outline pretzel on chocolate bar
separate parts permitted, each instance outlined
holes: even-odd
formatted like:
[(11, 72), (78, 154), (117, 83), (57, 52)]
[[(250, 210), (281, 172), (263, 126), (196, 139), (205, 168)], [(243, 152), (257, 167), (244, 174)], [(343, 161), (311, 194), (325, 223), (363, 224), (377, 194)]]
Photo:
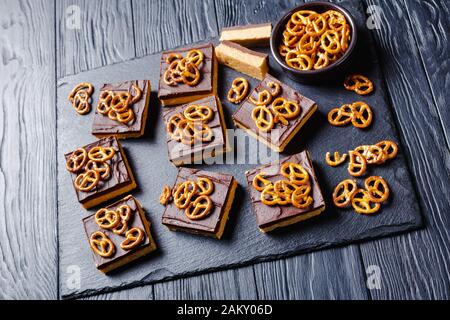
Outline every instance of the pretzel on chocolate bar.
[(113, 242), (101, 231), (97, 231), (92, 234), (91, 235), (89, 240), (92, 250), (98, 255), (104, 258), (108, 258), (115, 254), (115, 246)]
[(188, 218), (192, 220), (199, 220), (204, 218), (210, 214), (212, 210), (213, 206), (212, 200), (211, 200), (209, 196), (205, 195), (200, 195), (200, 196), (196, 198), (193, 202), (191, 202), (185, 210), (185, 213)]
[(141, 244), (145, 237), (145, 232), (141, 229), (136, 227), (127, 231), (125, 235), (126, 239), (120, 244), (120, 247), (124, 250), (128, 251), (133, 249)]
[(274, 128), (275, 121), (274, 123), (274, 118), (272, 112), (265, 106), (263, 105), (255, 107), (252, 111), (252, 118), (254, 121), (258, 129), (263, 132), (267, 132)]
[(99, 210), (98, 210), (95, 215), (95, 220), (98, 226), (103, 229), (109, 230), (114, 228), (118, 226), (121, 220), (121, 218), (118, 212), (104, 208), (103, 208)]
[(100, 180), (100, 175), (97, 171), (93, 170), (89, 170), (77, 176), (74, 182), (74, 185), (77, 190), (84, 192), (88, 192), (95, 188), (98, 184)]
[(263, 172), (261, 172), (256, 175), (255, 176), (252, 181), (252, 185), (257, 191), (261, 192), (269, 185), (273, 183), (269, 180), (265, 178), (264, 179), (265, 173)]
[(113, 148), (109, 147), (96, 146), (89, 150), (88, 155), (89, 159), (98, 162), (104, 162), (109, 160), (113, 158), (115, 154), (115, 150)]
[(83, 168), (86, 163), (87, 159), (88, 161), (88, 156), (87, 151), (83, 148), (79, 148), (73, 152), (67, 160), (66, 163), (66, 169), (70, 172), (75, 173), (79, 171)]
[(232, 85), (229, 91), (228, 92), (227, 98), (230, 102), (235, 103), (239, 103), (244, 100), (247, 95), (249, 91), (249, 85), (248, 81), (244, 78), (240, 77), (233, 79)]

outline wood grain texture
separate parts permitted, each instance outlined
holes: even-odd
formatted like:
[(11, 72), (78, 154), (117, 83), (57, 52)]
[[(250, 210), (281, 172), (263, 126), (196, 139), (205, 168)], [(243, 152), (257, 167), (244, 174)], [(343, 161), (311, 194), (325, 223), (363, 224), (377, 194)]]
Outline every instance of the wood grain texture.
[(134, 26), (136, 42), (136, 53), (137, 57), (157, 52), (189, 43), (195, 42), (213, 37), (217, 35), (217, 24), (213, 0), (183, 0), (161, 1), (132, 0), (134, 19)]
[[(131, 0), (99, 0), (95, 1), (85, 0), (62, 0), (56, 2), (56, 27), (57, 55), (57, 77), (62, 77), (121, 61), (125, 61), (135, 57), (133, 25), (133, 17), (131, 5)], [(80, 18), (78, 27), (76, 21), (78, 13)]]
[(56, 218), (57, 203), (56, 194), (56, 169), (55, 162), (56, 142), (55, 111), (54, 1), (34, 1), (1, 0), (0, 5), (0, 68), (1, 72), (0, 83), (0, 289), (0, 299), (57, 299), (57, 241)]
[[(381, 21), (382, 28), (373, 31), (391, 100), (399, 125), (406, 156), (409, 162), (420, 198), (425, 220), (425, 229), (402, 236), (367, 243), (360, 246), (365, 266), (378, 265), (381, 269), (382, 289), (370, 291), (372, 299), (448, 299), (450, 295), (449, 263), (450, 251), (450, 218), (448, 214), (450, 199), (442, 194), (442, 190), (450, 190), (450, 160), (441, 121), (436, 111), (436, 106), (414, 36), (412, 28), (404, 2), (387, 2), (379, 0), (367, 0), (366, 5), (377, 5), (382, 10)], [(440, 61), (435, 61), (430, 64), (440, 65)], [(443, 78), (436, 83), (445, 83)]]
[(413, 0), (415, 1), (405, 1), (405, 5), (409, 16), (414, 37), (419, 49), (420, 56), (430, 87), (436, 109), (433, 114), (439, 118), (444, 131), (446, 147), (450, 150), (450, 111), (448, 107), (450, 104), (450, 98), (448, 92), (450, 85), (450, 36), (449, 32), (450, 28), (450, 3), (447, 1), (428, 0), (424, 1)]

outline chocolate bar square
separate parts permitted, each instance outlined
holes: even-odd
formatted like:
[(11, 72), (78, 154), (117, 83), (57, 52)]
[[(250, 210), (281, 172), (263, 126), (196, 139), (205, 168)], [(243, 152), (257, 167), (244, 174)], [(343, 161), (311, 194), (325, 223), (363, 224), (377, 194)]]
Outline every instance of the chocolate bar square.
[(119, 138), (134, 138), (142, 136), (144, 133), (147, 120), (149, 104), (151, 93), (151, 84), (149, 80), (138, 80), (112, 84), (104, 84), (101, 89), (100, 94), (100, 98), (106, 92), (112, 92), (113, 95), (117, 95), (123, 93), (128, 93), (132, 96), (136, 95), (136, 90), (134, 86), (138, 87), (142, 92), (141, 98), (136, 102), (129, 105), (134, 114), (134, 119), (126, 123), (122, 123), (117, 120), (112, 119), (106, 114), (102, 114), (96, 107), (92, 129), (92, 134), (100, 138), (102, 137), (114, 135)]
[(137, 259), (155, 250), (156, 250), (156, 244), (152, 237), (150, 227), (150, 223), (145, 214), (138, 200), (130, 195), (104, 208), (113, 211), (117, 210), (120, 206), (127, 205), (131, 210), (131, 215), (128, 221), (126, 230), (129, 230), (133, 228), (138, 228), (144, 232), (145, 234), (142, 242), (135, 247), (129, 250), (124, 250), (120, 245), (126, 238), (126, 232), (121, 235), (114, 233), (113, 231), (101, 228), (97, 223), (94, 214), (83, 219), (84, 228), (89, 242), (92, 234), (99, 231), (104, 233), (107, 238), (112, 241), (114, 248), (114, 253), (109, 257), (102, 257), (93, 250), (92, 251), (94, 262), (97, 268), (104, 273), (108, 273)]
[[(163, 52), (161, 56), (160, 69), (160, 75), (158, 96), (163, 106), (169, 106), (182, 104), (197, 100), (212, 94), (217, 95), (217, 83), (218, 65), (212, 43), (193, 47), (179, 49)], [(200, 82), (193, 86), (182, 83), (178, 83), (175, 85), (169, 85), (164, 80), (164, 75), (170, 64), (167, 60), (171, 55), (179, 55), (185, 58), (190, 50), (200, 50), (204, 55), (204, 59), (199, 68), (200, 74)]]
[(168, 227), (171, 231), (183, 231), (195, 234), (210, 236), (220, 239), (222, 237), (234, 198), (237, 183), (233, 176), (227, 174), (184, 168), (180, 168), (174, 185), (173, 189), (180, 185), (187, 180), (196, 181), (201, 177), (208, 178), (214, 183), (214, 190), (210, 197), (213, 204), (213, 208), (209, 215), (202, 219), (198, 220), (192, 220), (186, 215), (185, 210), (177, 207), (173, 201), (168, 204), (162, 217), (162, 223)]
[[(110, 177), (105, 180), (101, 180), (95, 188), (86, 192), (78, 190), (75, 186), (75, 181), (78, 175), (84, 172), (84, 168), (77, 172), (69, 172), (74, 186), (78, 201), (82, 204), (84, 208), (88, 209), (128, 192), (136, 188), (136, 182), (133, 174), (125, 154), (119, 142), (116, 137), (107, 137), (109, 138), (104, 138), (83, 147), (87, 153), (93, 148), (98, 146), (114, 148), (115, 154), (112, 159), (106, 161), (110, 168)], [(71, 156), (73, 152), (65, 154), (65, 160), (67, 161)]]
[(167, 131), (167, 142), (169, 159), (174, 165), (179, 166), (185, 164), (197, 163), (209, 158), (213, 158), (218, 155), (228, 151), (229, 147), (228, 146), (227, 134), (221, 102), (216, 96), (212, 95), (207, 97), (184, 105), (163, 109), (163, 120), (166, 126), (171, 118), (175, 115), (183, 115), (185, 110), (192, 105), (205, 106), (211, 108), (213, 112), (213, 118), (205, 124), (212, 130), (213, 136), (212, 141), (209, 142), (195, 141), (193, 145), (185, 144), (173, 138), (171, 134)]
[[(259, 229), (263, 232), (268, 232), (278, 228), (283, 227), (311, 218), (320, 214), (325, 210), (325, 203), (310, 157), (309, 152), (305, 151), (285, 158), (280, 161), (264, 165), (246, 172), (248, 188), (252, 201), (252, 207), (253, 207)], [(252, 184), (254, 177), (260, 173), (264, 173), (264, 178), (273, 183), (279, 180), (288, 180), (280, 172), (281, 166), (286, 163), (294, 163), (299, 164), (308, 172), (311, 189), (311, 195), (313, 202), (308, 208), (302, 209), (296, 207), (291, 204), (283, 205), (268, 206), (261, 201), (261, 192), (255, 189)]]
[[(258, 85), (236, 111), (232, 116), (236, 126), (244, 130), (251, 136), (259, 140), (267, 145), (276, 152), (282, 152), (287, 145), (316, 110), (317, 106), (315, 102), (305, 97), (287, 85), (281, 82), (272, 76), (267, 74), (263, 81)], [(280, 122), (274, 124), (273, 129), (267, 132), (260, 131), (252, 117), (252, 112), (257, 106), (251, 101), (250, 97), (258, 100), (258, 93), (264, 90), (272, 90), (267, 86), (271, 82), (278, 83), (281, 87), (281, 94), (277, 96), (296, 103), (300, 106), (301, 110), (299, 115), (293, 119), (286, 125)], [(269, 104), (268, 106), (269, 110), (272, 110)]]

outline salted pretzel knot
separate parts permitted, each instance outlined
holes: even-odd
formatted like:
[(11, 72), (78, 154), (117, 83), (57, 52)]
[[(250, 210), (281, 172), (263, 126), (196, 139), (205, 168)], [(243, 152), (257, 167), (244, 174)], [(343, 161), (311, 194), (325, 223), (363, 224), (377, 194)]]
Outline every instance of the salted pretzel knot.
[(198, 188), (197, 184), (190, 180), (188, 180), (183, 183), (179, 185), (174, 194), (174, 202), (176, 206), (180, 209), (186, 209), (189, 205), (191, 201), (192, 198), (197, 194)]
[(264, 179), (265, 173), (263, 172), (261, 172), (254, 176), (254, 177), (252, 181), (252, 185), (257, 191), (261, 192), (269, 185), (273, 183), (269, 180), (265, 178)]
[(114, 228), (117, 227), (121, 220), (121, 218), (118, 212), (104, 208), (103, 208), (99, 210), (98, 210), (95, 215), (95, 220), (98, 226), (103, 229), (109, 230)]
[(272, 104), (272, 108), (274, 112), (274, 122), (276, 123), (280, 122), (284, 125), (288, 125), (290, 120), (298, 117), (301, 111), (299, 104), (294, 101), (290, 101), (280, 97), (275, 99)]
[(70, 93), (68, 99), (72, 104), (75, 109), (75, 111), (81, 115), (84, 115), (90, 112), (91, 108), (91, 104), (90, 103), (92, 94), (94, 90), (93, 85), (86, 82), (77, 84)]
[(141, 244), (145, 237), (145, 232), (141, 229), (136, 227), (127, 231), (125, 235), (126, 239), (120, 244), (120, 247), (124, 250), (128, 251), (136, 247)]
[(282, 205), (287, 205), (291, 201), (289, 196), (285, 194), (281, 194), (276, 192), (273, 184), (268, 184), (261, 193), (260, 198), (262, 203), (269, 206)]
[(297, 185), (301, 185), (308, 184), (309, 182), (309, 173), (305, 170), (301, 164), (286, 162), (288, 163), (285, 163), (281, 166), (280, 171), (281, 175), (287, 178), (293, 183)]
[(132, 210), (131, 209), (128, 205), (125, 204), (120, 206), (115, 210), (119, 215), (120, 217), (120, 221), (118, 225), (112, 229), (112, 232), (118, 235), (124, 235), (125, 233), (128, 229), (128, 222), (130, 219), (132, 214)]
[(89, 150), (88, 155), (89, 159), (93, 161), (100, 162), (104, 162), (109, 160), (113, 158), (115, 154), (115, 149), (111, 148), (113, 147), (108, 147), (96, 146)]
[(335, 187), (333, 194), (333, 201), (336, 207), (342, 208), (347, 206), (350, 205), (352, 196), (356, 192), (357, 188), (357, 184), (355, 180), (347, 179), (342, 181)]
[(166, 185), (164, 186), (159, 199), (160, 204), (165, 205), (167, 205), (170, 201), (172, 193), (170, 187)]
[(196, 183), (198, 187), (198, 195), (200, 196), (204, 195), (206, 196), (211, 195), (214, 191), (214, 183), (209, 178), (205, 177), (201, 177), (199, 178), (198, 178)]
[(249, 85), (248, 81), (244, 78), (242, 77), (238, 77), (233, 80), (232, 85), (229, 91), (228, 92), (227, 99), (231, 102), (236, 104), (241, 102), (247, 95), (249, 91)]
[(365, 102), (358, 101), (351, 104), (352, 111), (352, 115), (351, 120), (353, 126), (359, 128), (366, 128), (370, 126), (372, 122), (373, 118), (373, 113), (371, 109), (368, 104), (364, 103)]
[(104, 258), (108, 258), (115, 254), (115, 246), (113, 242), (108, 238), (108, 236), (101, 231), (97, 231), (92, 234), (91, 235), (89, 240), (92, 250), (98, 255)]
[(249, 97), (250, 102), (257, 106), (266, 106), (270, 104), (272, 102), (273, 98), (272, 94), (267, 90), (265, 89), (260, 92), (257, 92), (257, 97), (256, 99), (252, 96)]
[(185, 213), (188, 218), (192, 220), (199, 220), (204, 218), (210, 214), (212, 210), (213, 206), (213, 205), (212, 201), (209, 196), (205, 195), (201, 195), (194, 200), (194, 202), (191, 202), (187, 208), (185, 209)]
[(213, 118), (214, 114), (213, 109), (208, 106), (194, 105), (190, 105), (184, 110), (183, 114), (186, 119), (192, 121), (196, 121), (207, 122), (211, 120)]
[(374, 90), (374, 86), (371, 80), (364, 76), (359, 74), (352, 74), (345, 78), (344, 83), (345, 90), (346, 89), (350, 91), (353, 91), (360, 95), (365, 95), (369, 94)]
[(67, 160), (66, 163), (66, 169), (70, 172), (75, 173), (79, 171), (83, 168), (86, 163), (87, 159), (88, 161), (88, 156), (87, 151), (83, 148), (79, 148), (73, 152)]
[(369, 215), (378, 212), (381, 206), (380, 203), (371, 202), (369, 193), (366, 190), (362, 189), (358, 189), (352, 196), (352, 200), (351, 200), (353, 208), (357, 213), (362, 214)]
[(371, 176), (366, 179), (364, 184), (366, 189), (368, 193), (368, 195), (371, 201), (377, 203), (381, 203), (387, 200), (389, 197), (390, 192), (389, 187), (386, 181), (381, 177), (375, 176)]
[(364, 156), (359, 153), (360, 152), (354, 151), (350, 151), (349, 154), (349, 159), (348, 171), (350, 175), (357, 177), (364, 175), (366, 172), (367, 166), (367, 162)]
[(259, 130), (263, 132), (267, 132), (274, 128), (275, 121), (274, 123), (274, 118), (272, 112), (265, 106), (263, 105), (255, 107), (252, 111), (252, 118), (254, 121), (256, 126)]
[(326, 155), (326, 163), (330, 166), (335, 167), (341, 165), (347, 158), (347, 154), (345, 153), (341, 156), (338, 151), (334, 152), (333, 157), (330, 152), (327, 152)]
[(93, 170), (98, 172), (102, 181), (109, 180), (111, 172), (111, 169), (109, 164), (105, 162), (98, 162), (91, 160), (90, 160), (86, 163), (85, 170), (86, 171)]
[(345, 104), (339, 108), (335, 108), (331, 110), (328, 114), (328, 121), (331, 125), (338, 126), (344, 126), (348, 124), (352, 121), (353, 111), (352, 106), (349, 104)]
[(74, 182), (74, 185), (77, 190), (84, 192), (88, 192), (95, 188), (98, 184), (100, 180), (100, 175), (97, 171), (93, 170), (89, 170), (77, 176)]
[(292, 194), (291, 198), (292, 204), (296, 207), (300, 209), (305, 209), (311, 206), (314, 200), (313, 199), (310, 194), (311, 190), (311, 186), (309, 185), (301, 185), (297, 187), (297, 188)]

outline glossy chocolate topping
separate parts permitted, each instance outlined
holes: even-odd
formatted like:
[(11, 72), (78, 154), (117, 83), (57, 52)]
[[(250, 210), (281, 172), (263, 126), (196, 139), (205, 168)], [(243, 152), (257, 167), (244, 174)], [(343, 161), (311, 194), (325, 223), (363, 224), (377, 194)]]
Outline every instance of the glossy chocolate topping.
[[(109, 264), (126, 257), (127, 255), (131, 254), (150, 243), (148, 235), (139, 212), (137, 201), (133, 196), (128, 196), (109, 206), (105, 207), (106, 209), (113, 210), (117, 209), (120, 205), (128, 205), (132, 211), (131, 217), (128, 223), (128, 228), (130, 229), (136, 227), (144, 231), (146, 235), (144, 239), (140, 245), (128, 251), (123, 250), (119, 245), (126, 239), (125, 236), (116, 235), (111, 231), (100, 228), (95, 221), (95, 214), (94, 214), (83, 219), (83, 222), (88, 241), (88, 247), (89, 245), (89, 239), (92, 234), (97, 231), (101, 231), (115, 244), (115, 254), (109, 258), (103, 258), (92, 251), (95, 263), (97, 267), (102, 268)], [(145, 214), (143, 218), (146, 219)]]
[[(252, 204), (257, 220), (258, 226), (264, 228), (294, 216), (301, 215), (311, 212), (325, 205), (322, 193), (315, 174), (313, 166), (307, 151), (303, 151), (303, 152), (283, 159), (278, 163), (268, 164), (251, 170), (246, 173), (248, 188), (252, 200)], [(306, 209), (300, 209), (291, 205), (285, 206), (268, 206), (262, 203), (260, 198), (261, 192), (257, 191), (252, 185), (253, 178), (259, 173), (262, 172), (266, 173), (265, 178), (273, 182), (283, 179), (284, 180), (288, 180), (280, 174), (280, 169), (281, 165), (288, 162), (299, 163), (310, 174), (311, 192), (311, 196), (313, 197), (314, 201), (310, 208)]]
[(214, 205), (213, 211), (205, 218), (200, 220), (190, 220), (186, 215), (184, 210), (180, 209), (172, 202), (168, 204), (162, 218), (162, 223), (170, 227), (171, 226), (178, 228), (188, 229), (194, 232), (196, 231), (204, 233), (209, 233), (214, 234), (218, 230), (226, 202), (228, 193), (234, 179), (231, 175), (186, 168), (180, 168), (174, 186), (178, 185), (187, 180), (191, 180), (195, 181), (200, 177), (208, 177), (214, 184), (214, 191), (210, 196), (211, 199)]
[[(119, 143), (115, 137), (107, 137), (99, 140), (84, 147), (87, 152), (91, 149), (97, 146), (112, 147), (116, 152), (113, 158), (107, 161), (111, 168), (110, 178), (105, 181), (100, 181), (97, 187), (88, 192), (79, 191), (74, 186), (79, 202), (83, 203), (106, 193), (110, 192), (123, 186), (124, 185), (131, 183), (132, 179), (128, 171), (119, 148)], [(79, 173), (70, 173), (73, 183)], [(66, 162), (72, 153), (65, 154)]]
[[(210, 42), (209, 44), (193, 47), (185, 48), (163, 52), (161, 56), (161, 63), (158, 97), (161, 99), (167, 99), (185, 95), (198, 94), (205, 94), (213, 91), (213, 79), (214, 47)], [(176, 86), (167, 85), (164, 81), (164, 74), (169, 65), (166, 62), (167, 57), (174, 53), (181, 54), (184, 58), (189, 51), (197, 49), (203, 52), (204, 56), (203, 62), (200, 66), (201, 81), (197, 85), (191, 86), (181, 83)]]
[(171, 117), (176, 114), (183, 114), (183, 112), (188, 106), (193, 105), (208, 106), (214, 111), (214, 118), (206, 124), (212, 129), (214, 136), (213, 140), (210, 142), (201, 142), (197, 141), (194, 145), (190, 146), (171, 139), (170, 135), (167, 132), (167, 140), (169, 160), (173, 160), (188, 155), (194, 154), (203, 150), (213, 148), (223, 148), (225, 144), (224, 134), (216, 98), (213, 94), (207, 97), (181, 106), (168, 108), (164, 108), (163, 113), (163, 120), (166, 125)]
[[(290, 87), (268, 74), (267, 74), (265, 78), (252, 92), (232, 116), (235, 122), (239, 123), (244, 127), (256, 133), (276, 146), (280, 146), (289, 136), (302, 121), (305, 116), (308, 115), (315, 104), (315, 102), (303, 96)], [(280, 123), (275, 124), (274, 128), (270, 131), (266, 133), (258, 130), (254, 121), (251, 116), (253, 110), (256, 106), (249, 100), (252, 95), (254, 99), (257, 99), (257, 93), (270, 88), (266, 87), (269, 82), (275, 82), (280, 84), (282, 89), (281, 93), (279, 96), (291, 101), (297, 102), (301, 108), (301, 114), (296, 118), (289, 121), (289, 125), (285, 126)]]
[(150, 80), (140, 80), (138, 81), (131, 81), (113, 84), (104, 84), (101, 89), (101, 91), (113, 91), (114, 93), (127, 92), (131, 93), (132, 95), (136, 94), (132, 88), (133, 84), (138, 86), (142, 91), (142, 96), (139, 101), (131, 106), (131, 107), (135, 114), (135, 120), (126, 124), (110, 119), (107, 115), (100, 114), (95, 107), (95, 112), (92, 130), (92, 134), (105, 134), (128, 133), (139, 132), (144, 125), (143, 120), (143, 116), (146, 106), (147, 108), (148, 97), (151, 93), (150, 88)]

